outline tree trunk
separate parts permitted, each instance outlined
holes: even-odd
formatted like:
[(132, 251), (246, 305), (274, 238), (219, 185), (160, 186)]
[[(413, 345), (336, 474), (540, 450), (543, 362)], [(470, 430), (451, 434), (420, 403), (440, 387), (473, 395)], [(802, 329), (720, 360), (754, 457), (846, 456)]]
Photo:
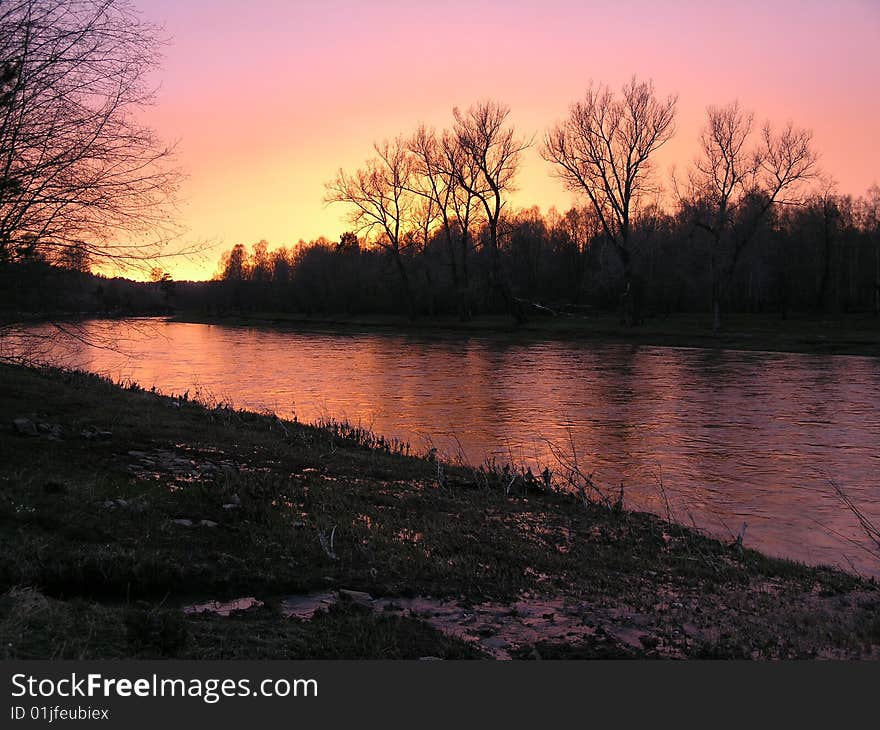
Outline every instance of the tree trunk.
[(460, 289), (457, 293), (459, 312), (459, 318), (461, 322), (468, 321), (471, 317), (470, 287), (468, 267), (469, 241), (468, 233), (465, 227), (461, 234), (460, 245), (461, 256), (460, 279)]
[(714, 242), (710, 260), (710, 268), (711, 286), (710, 303), (712, 312), (713, 322), (712, 327), (713, 333), (719, 332), (721, 328), (721, 318), (720, 295), (721, 284), (716, 260), (717, 252), (720, 242), (717, 238)]
[(621, 297), (621, 322), (628, 327), (633, 327), (641, 323), (641, 292), (640, 283), (633, 273), (631, 263), (631, 258), (627, 249), (618, 245), (617, 250), (623, 266), (624, 274), (624, 291)]
[(401, 256), (399, 252), (395, 251), (394, 256), (404, 289), (407, 300), (409, 320), (414, 321), (417, 317), (414, 295), (412, 289), (408, 274), (405, 267)]
[(511, 288), (504, 275), (501, 264), (500, 253), (497, 243), (497, 221), (490, 221), (490, 243), (491, 247), (490, 282), (490, 287), (499, 293), (507, 311), (514, 319), (517, 325), (523, 324), (526, 319), (522, 308), (513, 296)]
[(875, 248), (875, 275), (874, 298), (874, 317), (880, 316), (880, 242), (879, 240)]
[(455, 255), (454, 244), (452, 237), (452, 233), (447, 221), (444, 225), (445, 229), (445, 236), (448, 256), (453, 282), (453, 287), (456, 291), (460, 288), (459, 277), (459, 273)]
[(586, 274), (586, 270), (587, 248), (585, 244), (582, 248), (579, 244), (578, 248), (575, 290), (573, 299), (576, 305), (581, 305)]
[(830, 300), (829, 291), (830, 293), (832, 257), (832, 240), (826, 216), (826, 218), (823, 222), (823, 264), (818, 301), (819, 308), (826, 310), (829, 308)]

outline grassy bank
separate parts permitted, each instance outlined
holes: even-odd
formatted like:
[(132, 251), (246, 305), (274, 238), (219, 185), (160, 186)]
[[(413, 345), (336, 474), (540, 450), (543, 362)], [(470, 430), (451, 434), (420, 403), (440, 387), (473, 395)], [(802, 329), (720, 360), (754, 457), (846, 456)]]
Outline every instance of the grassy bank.
[(797, 314), (783, 320), (779, 315), (729, 315), (721, 331), (713, 333), (709, 315), (689, 314), (650, 317), (639, 327), (625, 327), (613, 314), (537, 316), (518, 326), (509, 317), (483, 316), (464, 322), (452, 317), (421, 318), (415, 321), (388, 315), (339, 316), (260, 312), (205, 316), (194, 311), (175, 315), (177, 321), (253, 326), (268, 326), (304, 330), (371, 330), (445, 336), (502, 334), (506, 337), (576, 339), (591, 341), (670, 346), (880, 356), (880, 319), (868, 314), (857, 314), (820, 318)]
[[(393, 657), (834, 657), (877, 656), (880, 649), (880, 592), (875, 584), (838, 571), (777, 560), (611, 504), (587, 504), (541, 480), (445, 466), (407, 455), (405, 447), (338, 424), (318, 428), (115, 385), (85, 374), (0, 366), (0, 658), (176, 656), (194, 658)], [(221, 603), (242, 598), (238, 611)]]

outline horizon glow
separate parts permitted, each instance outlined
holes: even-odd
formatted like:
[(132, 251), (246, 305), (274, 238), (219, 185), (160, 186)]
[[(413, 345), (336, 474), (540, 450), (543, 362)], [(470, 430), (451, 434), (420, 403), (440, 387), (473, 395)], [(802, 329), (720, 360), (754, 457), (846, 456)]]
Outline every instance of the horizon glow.
[(440, 14), (434, 4), (386, 0), (377, 2), (256, 0), (247, 4), (225, 0), (135, 0), (146, 19), (163, 25), (170, 42), (156, 79), (161, 88), (146, 119), (165, 140), (178, 141), (180, 164), (186, 172), (179, 222), (187, 229), (181, 242), (205, 244), (201, 257), (164, 263), (176, 280), (211, 278), (222, 252), (241, 242), (248, 247), (264, 238), (273, 249), (324, 235), (331, 240), (347, 229), (345, 206), (323, 204), (324, 185), (340, 167), (353, 171), (372, 155), (372, 142), (412, 132), (420, 122), (439, 129), (451, 124), (452, 108), (490, 97), (509, 105), (516, 131), (537, 143), (525, 155), (510, 206), (567, 209), (577, 201), (552, 175), (552, 167), (538, 156), (536, 148), (546, 128), (566, 115), (569, 105), (581, 97), (591, 80), (618, 88), (632, 75), (653, 80), (658, 96), (678, 93), (677, 134), (656, 156), (657, 179), (668, 188), (671, 168), (683, 174), (695, 155), (706, 107), (736, 101), (755, 114), (756, 127), (764, 121), (812, 128), (822, 170), (836, 181), (838, 192), (860, 196), (878, 180), (878, 153), (880, 4), (865, 0), (827, 4), (813, 1), (765, 3), (615, 2), (446, 2)]

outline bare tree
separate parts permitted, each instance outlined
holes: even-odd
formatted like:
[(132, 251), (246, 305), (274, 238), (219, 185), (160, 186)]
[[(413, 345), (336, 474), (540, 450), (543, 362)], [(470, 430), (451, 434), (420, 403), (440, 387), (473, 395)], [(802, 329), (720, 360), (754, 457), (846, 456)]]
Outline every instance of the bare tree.
[(697, 225), (710, 235), (711, 298), (713, 317), (713, 329), (717, 331), (721, 325), (720, 309), (725, 287), (729, 285), (742, 252), (755, 235), (774, 205), (797, 202), (797, 198), (791, 196), (802, 181), (809, 179), (815, 174), (816, 156), (811, 147), (811, 132), (788, 125), (779, 132), (774, 132), (768, 122), (763, 126), (758, 143), (752, 147), (753, 114), (744, 111), (736, 102), (723, 107), (710, 106), (707, 110), (707, 123), (700, 136), (700, 154), (689, 177), (690, 187), (687, 204), (693, 208)]
[[(410, 140), (410, 150), (415, 159), (413, 192), (422, 197), (426, 202), (422, 207), (432, 212), (435, 220), (439, 220), (455, 290), (459, 318), (465, 320), (469, 318), (468, 283), (468, 259), (471, 248), (470, 230), (474, 217), (474, 196), (467, 188), (474, 189), (479, 173), (473, 160), (464, 154), (454, 135), (447, 131), (438, 136), (436, 131), (421, 125)], [(460, 184), (459, 180), (465, 181), (467, 185)], [(429, 216), (422, 215), (423, 221)]]
[(406, 267), (401, 255), (413, 242), (409, 229), (415, 213), (416, 196), (412, 193), (415, 162), (405, 138), (398, 137), (393, 140), (374, 145), (377, 157), (369, 160), (364, 167), (350, 174), (340, 169), (334, 179), (326, 184), (325, 202), (330, 203), (345, 203), (351, 206), (349, 220), (356, 233), (374, 237), (373, 241), (393, 257), (403, 285), (411, 319), (416, 316), (415, 300)]
[(747, 196), (755, 190), (755, 181), (760, 162), (759, 157), (748, 146), (753, 124), (753, 114), (742, 110), (737, 101), (725, 107), (709, 107), (707, 111), (707, 123), (700, 136), (701, 155), (694, 164), (694, 169), (690, 176), (690, 203), (695, 213), (695, 223), (711, 237), (710, 257), (711, 303), (713, 315), (713, 330), (720, 328), (720, 297), (722, 281), (722, 248), (730, 228)]
[[(499, 249), (499, 225), (507, 200), (506, 196), (512, 191), (522, 153), (531, 143), (518, 138), (513, 127), (508, 125), (509, 107), (497, 102), (485, 101), (469, 107), (465, 112), (455, 107), (453, 134), (461, 155), (456, 168), (456, 177), (459, 185), (482, 205), (486, 218), (490, 259), (490, 288), (500, 293), (509, 312), (520, 322), (524, 320), (524, 314), (514, 297), (502, 270)], [(471, 176), (472, 171), (478, 175)]]
[(642, 201), (651, 188), (651, 156), (673, 136), (677, 97), (656, 98), (652, 81), (640, 82), (634, 77), (623, 87), (619, 97), (607, 86), (589, 86), (584, 99), (571, 105), (568, 118), (547, 131), (541, 151), (542, 157), (557, 166), (557, 173), (569, 189), (585, 194), (597, 214), (605, 234), (620, 256), (625, 278), (625, 321), (631, 325), (638, 322), (640, 309), (638, 287), (633, 275), (631, 237), (632, 227)]
[(138, 121), (139, 113), (154, 98), (148, 76), (157, 66), (160, 41), (157, 28), (143, 21), (128, 0), (4, 0), (0, 5), (0, 57), (2, 96), (0, 107), (0, 261), (13, 262), (37, 255), (51, 262), (73, 258), (93, 264), (129, 265), (143, 263), (147, 272), (172, 230), (173, 199), (181, 177), (173, 162), (172, 150), (161, 143), (153, 131)]
[(41, 290), (53, 271), (47, 265), (81, 271), (138, 268), (146, 275), (159, 259), (186, 252), (168, 250), (166, 244), (180, 232), (174, 221), (174, 200), (182, 175), (175, 165), (173, 149), (163, 144), (152, 129), (141, 122), (143, 109), (154, 101), (150, 75), (157, 67), (161, 42), (158, 28), (142, 20), (129, 0), (0, 0), (0, 272), (25, 281), (0, 327), (0, 342), (7, 336), (16, 343), (13, 359), (31, 363), (46, 356), (59, 338), (77, 340), (96, 347), (114, 347), (113, 339), (98, 330), (70, 322), (51, 321), (39, 329), (16, 326), (18, 308), (45, 301)]
[(458, 247), (460, 255), (460, 272), (459, 315), (462, 320), (470, 319), (472, 307), (469, 267), (469, 258), (476, 245), (471, 234), (472, 229), (481, 222), (480, 204), (474, 192), (478, 187), (478, 181), (481, 174), (478, 164), (459, 144), (457, 135), (450, 131), (444, 131), (439, 141), (441, 154), (441, 165), (445, 173), (454, 185), (450, 201), (452, 205), (454, 217), (450, 217), (450, 223), (454, 222), (458, 239)]
[(409, 148), (414, 157), (414, 169), (413, 192), (424, 200), (425, 215), (421, 216), (426, 222), (425, 239), (428, 235), (427, 223), (430, 216), (428, 212), (434, 213), (440, 221), (449, 264), (455, 289), (460, 292), (460, 277), (455, 248), (452, 217), (454, 209), (453, 202), (457, 185), (454, 176), (444, 164), (443, 151), (435, 131), (421, 124), (409, 141)]

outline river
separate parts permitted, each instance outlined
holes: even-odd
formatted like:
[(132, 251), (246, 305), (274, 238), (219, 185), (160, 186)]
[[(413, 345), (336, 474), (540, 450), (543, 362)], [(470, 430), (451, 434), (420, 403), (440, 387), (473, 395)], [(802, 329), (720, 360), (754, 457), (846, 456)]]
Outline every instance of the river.
[(553, 452), (576, 457), (583, 470), (592, 472), (596, 483), (614, 491), (623, 482), (626, 506), (666, 513), (667, 502), (674, 518), (730, 540), (746, 522), (745, 545), (811, 563), (827, 563), (880, 577), (880, 560), (853, 543), (868, 544), (856, 520), (830, 484), (834, 481), (874, 523), (880, 525), (880, 358), (644, 346), (490, 336), (453, 338), (380, 333), (296, 332), (258, 328), (136, 320), (86, 322), (83, 326), (86, 339), (113, 343), (112, 349), (95, 349), (64, 338), (55, 339), (47, 353), (53, 361), (172, 392), (311, 421), (326, 417), (358, 423), (384, 435), (409, 441), (417, 453), (435, 447), (441, 453), (477, 464), (492, 458), (559, 470)]

